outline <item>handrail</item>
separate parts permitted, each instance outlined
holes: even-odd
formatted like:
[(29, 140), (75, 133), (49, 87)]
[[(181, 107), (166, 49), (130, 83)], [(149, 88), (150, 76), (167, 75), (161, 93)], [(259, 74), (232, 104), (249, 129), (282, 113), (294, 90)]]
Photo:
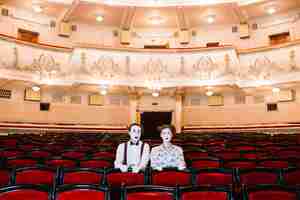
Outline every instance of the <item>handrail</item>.
[(236, 50), (237, 54), (246, 54), (259, 52), (268, 51), (276, 49), (284, 48), (296, 45), (300, 45), (300, 39), (298, 39), (282, 44), (266, 46), (252, 48), (246, 49), (239, 49), (233, 45), (221, 45), (217, 47), (199, 47), (179, 48), (157, 49), (149, 49), (129, 47), (122, 46), (116, 47), (100, 45), (84, 43), (75, 43), (72, 47), (62, 46), (45, 43), (36, 43), (20, 40), (15, 37), (3, 34), (0, 34), (0, 39), (2, 39), (11, 42), (15, 42), (21, 44), (27, 45), (38, 48), (42, 48), (52, 50), (66, 52), (72, 52), (76, 48), (90, 48), (95, 49), (115, 51), (137, 52), (166, 53), (179, 53), (190, 52), (209, 51), (232, 48)]

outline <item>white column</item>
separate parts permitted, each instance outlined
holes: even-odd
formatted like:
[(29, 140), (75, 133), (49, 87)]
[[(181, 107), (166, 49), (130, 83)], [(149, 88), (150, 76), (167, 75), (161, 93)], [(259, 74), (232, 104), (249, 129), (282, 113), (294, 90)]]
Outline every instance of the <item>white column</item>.
[(175, 107), (175, 125), (176, 131), (177, 133), (181, 133), (182, 129), (181, 126), (182, 128), (183, 114), (182, 112), (183, 108), (182, 110), (183, 102), (183, 95), (179, 93), (176, 93), (175, 96), (176, 100)]

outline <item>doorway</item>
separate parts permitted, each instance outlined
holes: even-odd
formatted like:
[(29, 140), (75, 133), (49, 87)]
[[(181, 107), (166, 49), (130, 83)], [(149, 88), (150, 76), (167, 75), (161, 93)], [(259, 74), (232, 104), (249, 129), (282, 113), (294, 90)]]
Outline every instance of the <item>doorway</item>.
[(144, 131), (144, 133), (143, 138), (150, 139), (159, 139), (160, 137), (160, 133), (158, 129), (159, 126), (166, 124), (171, 124), (172, 120), (172, 112), (142, 112), (141, 115), (141, 123), (143, 127)]

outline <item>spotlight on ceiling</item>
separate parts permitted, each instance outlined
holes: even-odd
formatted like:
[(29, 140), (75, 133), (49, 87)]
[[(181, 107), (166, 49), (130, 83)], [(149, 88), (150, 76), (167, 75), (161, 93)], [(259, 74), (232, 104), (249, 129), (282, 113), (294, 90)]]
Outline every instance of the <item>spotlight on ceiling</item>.
[(40, 86), (34, 85), (36, 86), (32, 86), (32, 89), (34, 92), (38, 92), (40, 90)]
[(101, 95), (106, 95), (107, 94), (107, 90), (106, 89), (102, 89), (100, 92)]
[(269, 7), (266, 9), (267, 13), (271, 15), (275, 13), (277, 11), (275, 6), (270, 6), (272, 7)]
[(97, 15), (96, 17), (96, 21), (101, 22), (105, 19), (104, 18), (102, 15)]
[(210, 90), (206, 92), (207, 97), (208, 96), (212, 96), (214, 93), (214, 92)]
[(208, 16), (207, 17), (207, 22), (210, 24), (214, 23), (216, 18), (216, 15), (210, 15)]
[(32, 5), (32, 7), (33, 11), (37, 13), (41, 13), (43, 10), (42, 6), (37, 4), (36, 5)]
[(280, 88), (276, 87), (274, 87), (273, 89), (272, 87), (272, 92), (275, 93), (276, 93), (280, 92)]

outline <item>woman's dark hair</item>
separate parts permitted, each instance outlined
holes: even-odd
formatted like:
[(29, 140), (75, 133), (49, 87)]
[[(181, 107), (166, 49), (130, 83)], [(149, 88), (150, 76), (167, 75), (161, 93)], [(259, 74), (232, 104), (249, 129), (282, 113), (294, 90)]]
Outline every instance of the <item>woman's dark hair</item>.
[(159, 132), (163, 131), (162, 130), (167, 128), (171, 130), (172, 134), (175, 135), (176, 134), (176, 130), (174, 126), (172, 125), (163, 125), (159, 127), (158, 128)]

